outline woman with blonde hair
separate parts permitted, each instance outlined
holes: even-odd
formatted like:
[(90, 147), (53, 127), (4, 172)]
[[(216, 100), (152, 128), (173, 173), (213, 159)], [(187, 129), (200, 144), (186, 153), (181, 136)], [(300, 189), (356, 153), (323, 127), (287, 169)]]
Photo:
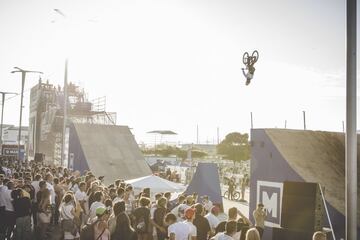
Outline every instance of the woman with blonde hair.
[(247, 231), (245, 240), (260, 240), (260, 235), (257, 229), (255, 228), (251, 228)]
[(64, 239), (66, 240), (75, 239), (79, 239), (80, 235), (79, 234), (78, 227), (75, 220), (76, 218), (76, 207), (73, 195), (68, 193), (63, 197), (62, 203), (61, 201), (59, 212), (60, 212), (60, 215), (62, 228), (64, 235)]

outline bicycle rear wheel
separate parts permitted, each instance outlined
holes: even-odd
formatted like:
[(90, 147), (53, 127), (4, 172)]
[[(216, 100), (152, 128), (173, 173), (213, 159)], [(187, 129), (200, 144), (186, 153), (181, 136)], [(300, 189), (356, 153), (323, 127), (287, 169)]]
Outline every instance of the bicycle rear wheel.
[(243, 64), (247, 65), (249, 60), (249, 53), (247, 52), (246, 51), (243, 55)]
[(233, 195), (233, 200), (239, 200), (240, 198), (240, 193), (236, 191), (235, 191)]

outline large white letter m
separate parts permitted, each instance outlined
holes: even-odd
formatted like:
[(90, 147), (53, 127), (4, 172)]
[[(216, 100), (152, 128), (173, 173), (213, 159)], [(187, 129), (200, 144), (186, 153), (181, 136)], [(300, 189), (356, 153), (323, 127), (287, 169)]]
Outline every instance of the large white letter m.
[(268, 194), (268, 192), (264, 191), (262, 193), (262, 197), (263, 203), (265, 207), (267, 210), (267, 214), (271, 214), (271, 217), (275, 218), (279, 217), (277, 216), (278, 200), (278, 193), (272, 193), (270, 197)]
[(282, 196), (283, 183), (266, 181), (257, 181), (257, 203), (263, 203), (265, 208), (267, 212), (267, 216), (265, 222), (265, 226), (270, 227), (280, 227), (281, 216), (281, 212)]

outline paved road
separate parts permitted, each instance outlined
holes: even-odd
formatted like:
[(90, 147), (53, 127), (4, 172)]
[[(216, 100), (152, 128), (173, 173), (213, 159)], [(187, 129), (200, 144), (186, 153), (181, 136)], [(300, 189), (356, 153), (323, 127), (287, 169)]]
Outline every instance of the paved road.
[(227, 213), (229, 208), (233, 207), (237, 207), (245, 216), (249, 217), (249, 205), (248, 207), (249, 199), (249, 190), (248, 188), (245, 192), (245, 199), (247, 202), (245, 203), (237, 201), (229, 200), (225, 198), (223, 198), (223, 202), (224, 208), (225, 213)]

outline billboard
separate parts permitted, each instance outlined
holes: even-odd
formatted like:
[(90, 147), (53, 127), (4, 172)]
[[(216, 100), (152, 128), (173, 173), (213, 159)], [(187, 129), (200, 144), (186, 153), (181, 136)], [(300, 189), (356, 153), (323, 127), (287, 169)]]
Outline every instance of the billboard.
[[(1, 150), (1, 155), (4, 156), (8, 156), (17, 157), (18, 155), (18, 145), (2, 145)], [(20, 160), (24, 160), (25, 150), (24, 145), (20, 145)]]

